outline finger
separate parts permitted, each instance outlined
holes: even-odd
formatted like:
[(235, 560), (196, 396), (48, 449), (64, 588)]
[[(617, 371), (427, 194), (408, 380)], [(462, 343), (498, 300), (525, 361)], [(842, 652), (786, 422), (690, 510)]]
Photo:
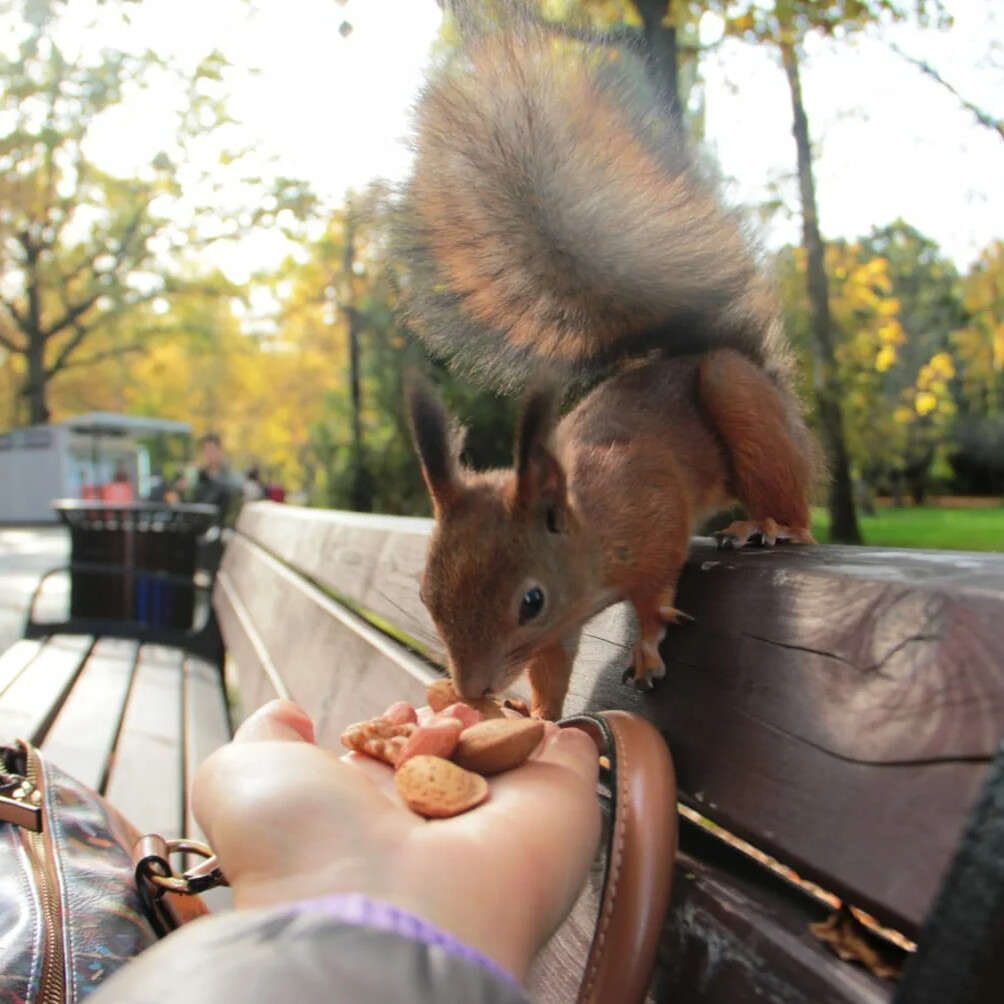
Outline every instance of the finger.
[(594, 787), (598, 778), (599, 766), (599, 754), (595, 743), (586, 732), (573, 727), (561, 728), (555, 725), (549, 740), (541, 751), (540, 760), (560, 765), (572, 771), (585, 782)]
[(306, 711), (294, 702), (286, 700), (274, 700), (257, 709), (238, 729), (233, 738), (233, 742), (288, 741), (299, 741), (313, 743), (315, 739), (313, 723)]

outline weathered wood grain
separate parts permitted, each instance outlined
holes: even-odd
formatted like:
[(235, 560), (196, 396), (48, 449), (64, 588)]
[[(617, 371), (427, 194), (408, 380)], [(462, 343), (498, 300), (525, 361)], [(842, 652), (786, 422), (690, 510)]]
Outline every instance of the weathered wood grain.
[(81, 782), (98, 791), (104, 783), (109, 759), (118, 733), (136, 661), (138, 645), (134, 642), (117, 639), (97, 639), (87, 658), (87, 664), (63, 702), (53, 723), (41, 745), (42, 753), (53, 763), (61, 766)]
[(105, 796), (140, 832), (161, 834), (170, 837), (184, 832), (183, 753), (182, 722), (182, 650), (144, 644), (140, 652), (109, 774)]
[(61, 635), (49, 638), (0, 694), (0, 742), (10, 742), (18, 737), (40, 745), (64, 698), (71, 690), (94, 640), (90, 637)]
[[(677, 605), (698, 619), (694, 626), (671, 630), (663, 646), (669, 675), (653, 696), (641, 696), (619, 681), (634, 639), (634, 619), (626, 605), (615, 606), (587, 624), (565, 712), (613, 707), (634, 710), (656, 723), (669, 742), (677, 764), (681, 797), (709, 817), (908, 934), (917, 932), (1004, 725), (1004, 556), (831, 547), (721, 553), (707, 542), (696, 542), (681, 580)], [(261, 504), (247, 508), (239, 523), (241, 546), (226, 562), (231, 583), (257, 573), (246, 554), (260, 546), (272, 556), (265, 559), (326, 586), (362, 614), (435, 661), (444, 656), (417, 592), (431, 521), (315, 511)], [(307, 646), (297, 636), (309, 630), (307, 619), (285, 626), (273, 593), (272, 610), (261, 610), (265, 623), (317, 667), (325, 667), (332, 649)], [(309, 695), (318, 707), (330, 699), (323, 684)]]
[[(259, 671), (265, 652), (288, 695), (309, 711), (314, 719), (318, 743), (331, 749), (341, 749), (339, 739), (347, 724), (379, 713), (397, 699), (423, 704), (426, 686), (437, 674), (361, 618), (340, 606), (315, 586), (292, 573), (277, 560), (238, 537), (228, 546), (224, 569), (231, 609), (235, 598), (247, 613), (243, 620), (227, 615), (220, 624), (230, 654), (238, 666), (237, 678), (242, 692), (245, 679)], [(258, 706), (241, 694), (243, 716)], [(241, 659), (251, 660), (242, 667)]]

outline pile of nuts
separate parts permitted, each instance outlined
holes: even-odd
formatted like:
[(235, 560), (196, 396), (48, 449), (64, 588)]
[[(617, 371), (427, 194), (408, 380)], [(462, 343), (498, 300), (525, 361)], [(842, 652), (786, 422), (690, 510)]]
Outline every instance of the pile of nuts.
[(507, 717), (498, 703), (488, 698), (462, 702), (449, 680), (436, 680), (427, 690), (427, 702), (434, 715), (421, 724), (415, 708), (405, 702), (396, 702), (382, 716), (348, 726), (340, 740), (348, 749), (380, 759), (394, 768), (397, 790), (410, 809), (426, 818), (448, 818), (470, 810), (486, 800), (489, 790), (486, 778), (516, 768), (527, 760), (544, 736), (544, 722), (526, 717), (526, 707), (516, 707), (525, 717)]

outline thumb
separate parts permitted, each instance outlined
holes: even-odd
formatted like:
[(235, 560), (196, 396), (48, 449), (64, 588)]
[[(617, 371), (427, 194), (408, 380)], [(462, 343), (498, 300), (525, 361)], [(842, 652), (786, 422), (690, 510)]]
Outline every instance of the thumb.
[(274, 700), (258, 709), (241, 724), (232, 740), (236, 743), (273, 741), (314, 742), (315, 738), (313, 723), (306, 711), (294, 702), (287, 700)]

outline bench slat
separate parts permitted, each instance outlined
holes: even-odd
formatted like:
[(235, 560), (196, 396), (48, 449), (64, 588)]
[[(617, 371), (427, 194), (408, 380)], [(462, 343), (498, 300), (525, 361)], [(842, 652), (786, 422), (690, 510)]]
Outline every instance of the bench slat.
[[(426, 686), (436, 675), (434, 671), (275, 560), (243, 538), (236, 538), (228, 546), (221, 575), (228, 585), (217, 586), (217, 596), (237, 596), (246, 610), (246, 619), (221, 617), (221, 628), (232, 658), (237, 664), (242, 718), (255, 709), (244, 692), (261, 693), (260, 665), (241, 664), (242, 653), (264, 649), (293, 697), (314, 716), (318, 743), (328, 748), (340, 748), (339, 737), (348, 723), (383, 711), (390, 702), (400, 699), (423, 704)], [(249, 629), (258, 636), (255, 645), (248, 638)]]
[(19, 737), (40, 745), (49, 726), (64, 697), (72, 685), (93, 642), (93, 638), (81, 636), (55, 636), (47, 641), (29, 663), (13, 680), (0, 696), (0, 734), (5, 742)]
[(183, 786), (182, 693), (182, 651), (161, 646), (145, 645), (140, 648), (135, 672), (106, 790), (106, 797), (142, 832), (153, 832), (170, 839), (181, 834), (184, 827)]
[[(184, 661), (184, 739), (186, 791), (190, 791), (192, 779), (197, 768), (208, 755), (231, 739), (231, 734), (225, 697), (221, 684), (219, 670), (199, 658), (187, 656)], [(196, 823), (189, 804), (186, 808), (186, 820), (185, 835), (202, 841), (206, 838)]]
[(0, 654), (0, 706), (2, 706), (2, 696), (5, 690), (28, 665), (42, 649), (42, 642), (22, 639)]
[(89, 655), (85, 666), (63, 704), (41, 747), (48, 759), (94, 790), (101, 790), (114, 746), (133, 672), (138, 647), (136, 643), (117, 639), (98, 639)]

